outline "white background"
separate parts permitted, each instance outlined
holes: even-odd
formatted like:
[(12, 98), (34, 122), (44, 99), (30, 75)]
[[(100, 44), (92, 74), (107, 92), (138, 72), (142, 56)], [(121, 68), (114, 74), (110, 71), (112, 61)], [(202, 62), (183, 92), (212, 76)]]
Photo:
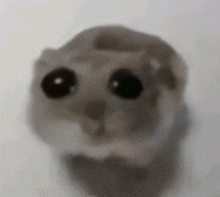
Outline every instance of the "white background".
[(220, 1), (216, 0), (132, 0), (112, 0), (108, 1), (100, 0), (18, 0), (1, 0), (0, 5), (0, 122), (0, 197), (39, 197), (64, 196), (51, 169), (51, 161), (49, 148), (38, 140), (32, 133), (26, 122), (26, 108), (28, 101), (28, 94), (32, 73), (32, 63), (45, 46), (59, 47), (84, 28), (98, 24), (123, 24), (136, 29), (159, 35), (174, 46), (183, 56), (187, 61), (190, 73), (186, 99), (190, 105), (195, 121), (192, 134), (187, 146), (193, 157), (192, 169), (194, 179), (199, 181), (198, 185), (175, 196), (190, 196), (192, 191), (194, 196), (220, 196), (220, 154), (220, 44)]

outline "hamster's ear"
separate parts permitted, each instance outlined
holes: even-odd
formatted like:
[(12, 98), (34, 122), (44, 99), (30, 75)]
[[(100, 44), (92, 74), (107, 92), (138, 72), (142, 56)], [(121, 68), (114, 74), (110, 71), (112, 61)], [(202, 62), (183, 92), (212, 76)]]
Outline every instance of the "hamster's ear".
[(95, 49), (100, 50), (118, 51), (131, 52), (137, 51), (142, 47), (144, 40), (145, 38), (146, 40), (146, 35), (142, 33), (133, 30), (129, 28), (127, 28), (123, 26), (109, 26), (111, 27), (106, 27), (100, 28), (100, 30), (94, 38), (92, 44)]
[(57, 50), (50, 48), (45, 48), (47, 49), (43, 49), (41, 53), (37, 59), (35, 61), (35, 66), (38, 67), (36, 66), (41, 66), (42, 64), (43, 62), (43, 64), (48, 63), (52, 61), (52, 59), (55, 59), (57, 55), (56, 50), (57, 52)]
[(111, 32), (101, 32), (100, 34), (96, 36), (96, 37), (92, 43), (93, 48), (97, 49), (98, 50), (116, 51), (127, 51), (132, 49), (127, 45), (130, 43), (127, 43), (123, 42), (123, 37), (121, 35), (117, 35)]
[(177, 88), (177, 85), (178, 81), (171, 68), (167, 67), (163, 67), (158, 70), (158, 74), (156, 75), (158, 75), (159, 83), (162, 84), (166, 85), (170, 90), (173, 90)]
[(37, 57), (33, 63), (33, 74), (36, 76), (40, 76), (40, 73), (44, 73), (42, 72), (47, 71), (48, 67), (49, 64), (53, 56), (55, 56), (55, 50), (50, 48), (45, 48), (47, 49), (44, 49), (41, 53), (38, 58)]
[(183, 60), (178, 54), (174, 53), (175, 54), (171, 55), (169, 66), (164, 66), (158, 69), (157, 76), (160, 84), (164, 84), (165, 86), (171, 90), (184, 91), (186, 85), (188, 73), (188, 69), (185, 62)]
[(49, 57), (55, 56), (55, 49), (49, 48), (45, 48), (47, 49), (44, 49), (40, 55), (39, 59), (42, 60), (46, 60), (47, 58), (47, 60), (51, 58)]

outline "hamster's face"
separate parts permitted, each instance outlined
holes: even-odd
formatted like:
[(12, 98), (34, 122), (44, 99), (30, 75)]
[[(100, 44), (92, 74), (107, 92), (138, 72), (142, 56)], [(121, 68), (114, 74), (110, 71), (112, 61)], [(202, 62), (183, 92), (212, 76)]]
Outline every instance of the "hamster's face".
[[(167, 131), (166, 129), (172, 122), (175, 110), (182, 102), (182, 94), (184, 87), (185, 73), (184, 66), (175, 54), (172, 54), (167, 61), (163, 62), (161, 58), (143, 50), (128, 51), (124, 50), (103, 50), (89, 46), (75, 49), (67, 49), (63, 48), (56, 50), (47, 49), (42, 54), (35, 64), (34, 78), (32, 84), (31, 91), (32, 95), (31, 110), (32, 125), (39, 136), (55, 147), (70, 153), (82, 154), (99, 159), (112, 155), (124, 157), (130, 159), (134, 159), (149, 149), (149, 157), (161, 146), (163, 139), (159, 136), (164, 136)], [(155, 138), (158, 146), (156, 149), (155, 144)], [(177, 65), (178, 69), (173, 67)], [(165, 65), (168, 61), (169, 65)]]

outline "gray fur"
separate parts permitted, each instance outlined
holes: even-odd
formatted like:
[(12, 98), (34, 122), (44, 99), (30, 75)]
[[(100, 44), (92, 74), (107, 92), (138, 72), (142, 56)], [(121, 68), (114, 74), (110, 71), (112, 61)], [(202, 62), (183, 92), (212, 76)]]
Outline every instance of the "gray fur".
[[(169, 184), (175, 175), (176, 155), (172, 146), (166, 144), (169, 138), (160, 139), (156, 136), (157, 146), (149, 145), (154, 135), (171, 134), (170, 127), (178, 110), (184, 105), (184, 90), (186, 85), (187, 69), (182, 59), (172, 47), (158, 37), (135, 31), (122, 26), (100, 26), (88, 29), (75, 36), (71, 41), (58, 49), (46, 49), (35, 63), (34, 77), (31, 88), (32, 96), (31, 108), (32, 118), (32, 125), (39, 136), (46, 141), (56, 147), (63, 147), (65, 152), (69, 152), (68, 162), (75, 174), (89, 191), (103, 197), (130, 197), (141, 196), (157, 197)], [(64, 67), (74, 71), (77, 75), (78, 83), (77, 88), (67, 97), (60, 99), (52, 99), (47, 97), (41, 89), (40, 85), (44, 77), (50, 72), (59, 67)], [(122, 99), (112, 94), (107, 88), (109, 79), (113, 72), (122, 68), (132, 71), (142, 82), (144, 91), (137, 99), (131, 100)], [(101, 161), (96, 160), (101, 158)]]

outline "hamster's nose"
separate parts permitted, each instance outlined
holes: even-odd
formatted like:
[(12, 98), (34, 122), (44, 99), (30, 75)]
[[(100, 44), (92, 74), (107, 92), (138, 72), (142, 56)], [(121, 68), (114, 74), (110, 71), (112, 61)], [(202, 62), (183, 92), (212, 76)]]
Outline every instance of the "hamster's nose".
[(103, 118), (106, 108), (106, 103), (103, 101), (93, 101), (91, 102), (90, 102), (86, 105), (85, 110), (85, 112), (86, 116), (93, 120), (99, 120)]

